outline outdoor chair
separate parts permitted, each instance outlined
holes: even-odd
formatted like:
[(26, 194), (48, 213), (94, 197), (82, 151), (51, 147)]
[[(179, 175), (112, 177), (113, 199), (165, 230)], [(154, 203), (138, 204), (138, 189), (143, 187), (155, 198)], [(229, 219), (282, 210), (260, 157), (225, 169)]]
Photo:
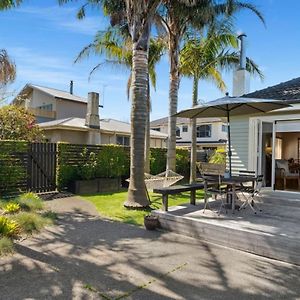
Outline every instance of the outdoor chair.
[[(197, 163), (197, 166), (199, 170), (201, 177), (204, 182), (205, 198), (205, 203), (204, 207), (203, 212), (204, 213), (207, 207), (211, 210), (208, 199), (208, 194), (211, 194), (217, 201), (218, 197), (221, 201), (221, 204), (218, 213), (219, 216), (223, 207), (224, 209), (227, 214), (227, 210), (225, 201), (228, 194), (228, 191), (226, 186), (222, 186), (222, 176), (224, 176), (225, 170), (225, 165), (221, 164), (203, 163)], [(209, 186), (208, 179), (211, 176), (217, 176), (217, 184), (213, 185), (214, 186)]]
[(276, 170), (275, 168), (276, 178), (278, 179), (282, 179), (283, 181), (283, 188), (285, 191), (287, 184), (287, 180), (297, 180), (298, 185), (298, 189), (300, 189), (300, 177), (299, 170), (295, 170), (295, 172), (291, 172), (289, 166), (289, 164), (287, 160), (282, 159), (280, 160), (276, 160)]
[(249, 206), (256, 215), (257, 211), (255, 208), (256, 207), (261, 212), (262, 210), (255, 201), (255, 197), (259, 196), (260, 194), (261, 189), (263, 185), (263, 181), (264, 179), (263, 175), (258, 175), (255, 182), (254, 187), (250, 186), (245, 186), (241, 185), (239, 192), (244, 196), (245, 200), (245, 201), (241, 206), (239, 210), (244, 209), (248, 206)]

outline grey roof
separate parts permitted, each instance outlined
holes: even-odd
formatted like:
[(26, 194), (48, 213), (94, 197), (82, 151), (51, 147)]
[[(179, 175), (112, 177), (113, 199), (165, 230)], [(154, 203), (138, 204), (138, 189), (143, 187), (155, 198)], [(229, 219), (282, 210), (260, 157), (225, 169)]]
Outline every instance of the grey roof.
[[(168, 117), (164, 117), (150, 122), (150, 126), (153, 127), (154, 127), (166, 124), (168, 123)], [(197, 123), (218, 122), (223, 121), (219, 118), (204, 118), (200, 119), (197, 119)], [(177, 117), (176, 124), (188, 124), (190, 123), (190, 119), (188, 118)]]
[(243, 96), (246, 97), (255, 98), (268, 99), (272, 99), (288, 101), (290, 103), (295, 103), (300, 102), (300, 77), (272, 86), (268, 87), (264, 89), (249, 93)]
[(25, 94), (30, 90), (33, 89), (35, 89), (47, 94), (56, 98), (62, 99), (79, 102), (87, 103), (87, 101), (85, 98), (69, 93), (69, 92), (56, 89), (32, 84), (27, 84), (21, 91), (17, 97), (16, 98), (20, 95)]
[[(72, 129), (78, 129), (86, 131), (89, 129), (85, 124), (85, 119), (81, 118), (68, 118), (46, 122), (41, 123), (37, 124), (43, 129), (50, 129), (55, 127)], [(113, 119), (100, 119), (100, 131), (115, 133), (119, 133), (127, 135), (131, 135), (131, 125), (128, 123)], [(155, 138), (166, 139), (168, 134), (161, 133), (152, 129), (150, 132), (150, 136)]]

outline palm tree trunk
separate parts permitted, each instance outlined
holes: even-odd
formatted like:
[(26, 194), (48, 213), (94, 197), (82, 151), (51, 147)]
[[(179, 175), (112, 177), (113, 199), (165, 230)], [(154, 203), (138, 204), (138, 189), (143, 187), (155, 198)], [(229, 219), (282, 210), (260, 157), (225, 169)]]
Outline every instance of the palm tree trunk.
[[(197, 151), (197, 130), (196, 125), (197, 119), (195, 118), (191, 120), (191, 148), (190, 167), (190, 184), (195, 183), (196, 179), (196, 171)], [(195, 106), (198, 104), (198, 80), (195, 76), (193, 79), (193, 88), (192, 105)]]
[(176, 165), (176, 117), (172, 116), (177, 112), (178, 99), (179, 77), (178, 56), (179, 58), (179, 39), (176, 35), (170, 34), (169, 39), (169, 49), (170, 71), (170, 76), (169, 99), (169, 107), (168, 130), (168, 141), (167, 158), (167, 162), (166, 171), (170, 170), (175, 171)]
[(150, 89), (149, 78), (149, 74), (148, 77), (148, 89), (147, 108), (146, 124), (145, 143), (145, 173), (151, 174), (150, 173)]
[(148, 83), (148, 52), (145, 50), (141, 50), (135, 45), (133, 45), (132, 72), (132, 91), (131, 126), (131, 145), (130, 154), (131, 158), (130, 165), (130, 182), (128, 190), (128, 196), (127, 200), (124, 204), (125, 207), (140, 208), (149, 207), (149, 202), (146, 193), (144, 179), (144, 168), (145, 162), (144, 158), (145, 150), (145, 134), (147, 113)]

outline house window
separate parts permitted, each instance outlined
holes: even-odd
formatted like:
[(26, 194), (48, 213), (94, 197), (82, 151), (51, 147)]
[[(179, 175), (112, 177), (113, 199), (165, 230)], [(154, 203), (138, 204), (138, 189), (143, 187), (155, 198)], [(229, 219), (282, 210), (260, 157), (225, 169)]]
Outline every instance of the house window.
[(176, 137), (180, 137), (180, 128), (178, 127), (176, 127)]
[(162, 130), (159, 128), (152, 128), (152, 130), (154, 130), (160, 132)]
[(182, 128), (182, 132), (188, 132), (188, 126), (183, 126)]
[(206, 138), (211, 137), (211, 126), (210, 124), (208, 125), (203, 125), (197, 126), (197, 138)]
[(52, 111), (53, 109), (53, 105), (51, 104), (45, 104), (36, 108), (46, 111)]
[(222, 132), (227, 132), (228, 130), (228, 126), (223, 124), (222, 127)]
[(121, 136), (117, 135), (116, 140), (117, 144), (119, 145), (126, 146), (130, 146), (130, 137), (126, 136)]

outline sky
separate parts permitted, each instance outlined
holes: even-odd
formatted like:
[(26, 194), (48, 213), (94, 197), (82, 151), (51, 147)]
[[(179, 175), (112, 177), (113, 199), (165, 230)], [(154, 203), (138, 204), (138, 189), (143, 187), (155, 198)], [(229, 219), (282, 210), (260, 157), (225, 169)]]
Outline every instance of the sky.
[[(17, 80), (6, 90), (16, 95), (26, 83), (30, 83), (69, 91), (69, 81), (74, 80), (74, 94), (87, 97), (87, 93), (92, 91), (100, 93), (100, 101), (104, 106), (100, 111), (100, 118), (112, 118), (124, 121), (130, 121), (130, 101), (127, 100), (126, 87), (129, 74), (126, 70), (104, 66), (89, 79), (89, 72), (97, 64), (103, 62), (103, 57), (93, 56), (74, 64), (75, 59), (80, 51), (93, 40), (94, 35), (100, 30), (104, 30), (110, 22), (99, 10), (88, 11), (86, 18), (82, 20), (76, 20), (76, 12), (81, 4), (80, 0), (59, 7), (56, 0), (25, 0), (20, 7), (8, 11), (0, 12), (0, 49), (5, 48), (17, 66)], [(244, 11), (236, 15), (236, 32), (243, 32), (247, 33), (246, 48), (246, 54), (254, 60), (263, 71), (265, 78), (263, 82), (258, 78), (251, 77), (250, 90), (255, 91), (300, 76), (300, 61), (299, 57), (300, 41), (299, 35), (300, 29), (300, 0), (254, 0), (249, 2), (255, 4), (263, 14), (266, 22), (266, 27), (261, 23), (255, 15), (248, 11)], [(156, 91), (152, 91), (152, 105), (151, 120), (167, 116), (168, 112), (169, 67), (168, 57), (164, 56), (157, 67), (157, 84)], [(192, 102), (192, 81), (182, 77), (180, 84), (178, 110), (190, 107)], [(199, 98), (203, 101), (209, 101), (224, 96), (211, 82), (200, 81), (199, 88)], [(222, 74), (230, 95), (232, 91), (232, 72)]]

